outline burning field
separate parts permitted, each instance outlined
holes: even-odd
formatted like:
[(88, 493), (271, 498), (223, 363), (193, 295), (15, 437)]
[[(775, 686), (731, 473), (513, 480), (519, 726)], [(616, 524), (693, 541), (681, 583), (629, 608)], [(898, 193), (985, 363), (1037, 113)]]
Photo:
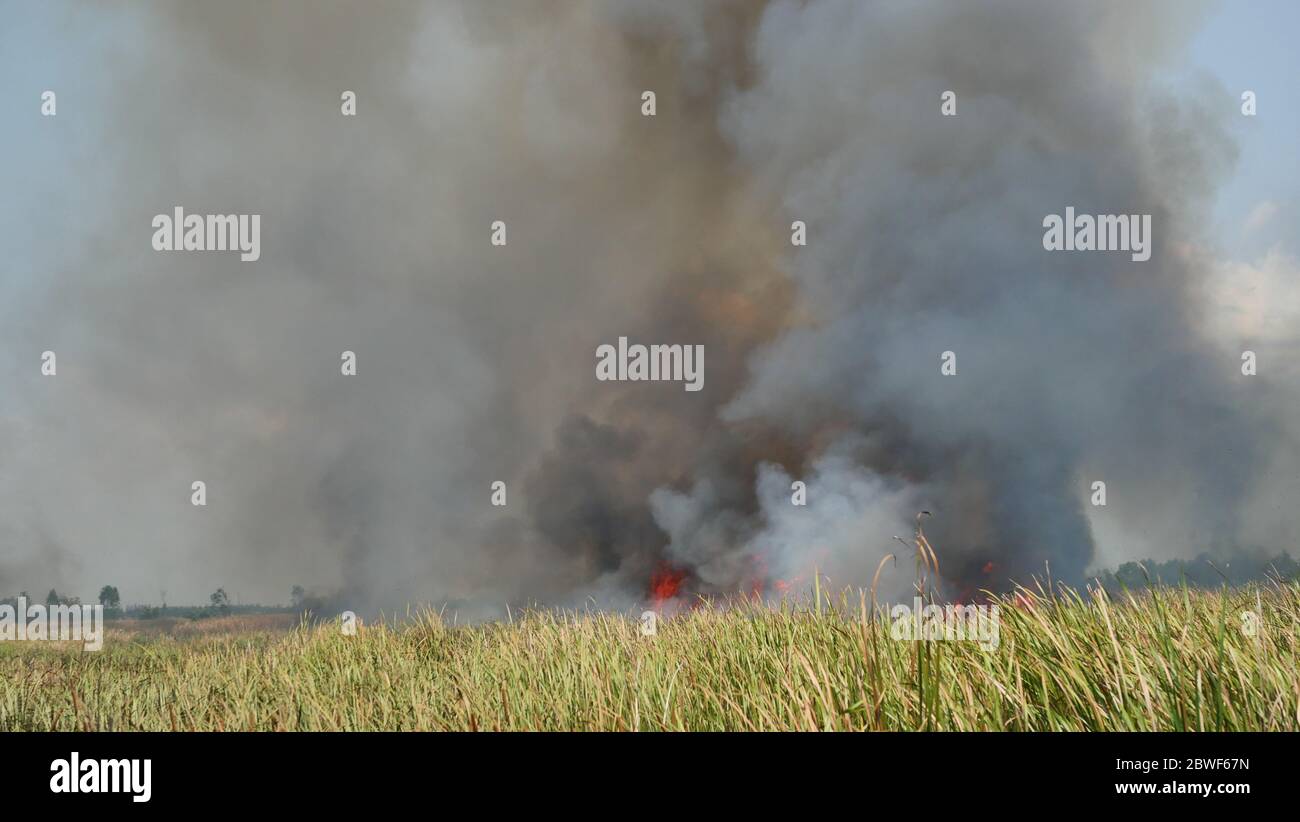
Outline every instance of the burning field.
[[(722, 608), (704, 603), (660, 620), (648, 636), (636, 619), (611, 613), (563, 614), (552, 611), (516, 614), (509, 622), (456, 627), (429, 612), (397, 626), (367, 625), (347, 636), (336, 622), (292, 631), (177, 640), (112, 638), (98, 654), (46, 647), (0, 647), (0, 730), (998, 730), (1300, 730), (1300, 700), (1296, 664), (1300, 649), (1300, 585), (1292, 583), (1212, 593), (1165, 588), (1136, 598), (1109, 598), (1099, 591), (1082, 597), (1021, 590), (999, 599), (1000, 635), (996, 652), (972, 642), (898, 641), (883, 610), (873, 611), (868, 592), (785, 602), (778, 608), (743, 600)], [(1242, 612), (1259, 615), (1245, 626)]]
[[(319, 3), (309, 0), (6, 6), (0, 97), (33, 103), (3, 136), (11, 150), (0, 204), (7, 268), (0, 290), (0, 598), (33, 591), (135, 606), (209, 600), (227, 620), (121, 623), (94, 654), (16, 633), (0, 642), (0, 730), (55, 729), (1298, 729), (1300, 592), (1293, 578), (1220, 589), (1102, 590), (1089, 580), (1137, 560), (1276, 556), (1300, 540), (1300, 376), (1295, 163), (1251, 158), (1288, 131), (1287, 100), (1239, 61), (1200, 67), (1225, 21), (1184, 0), (908, 0), (788, 0)], [(229, 590), (237, 604), (291, 601), (314, 619), (229, 617)], [(1267, 53), (1286, 26), (1250, 24), (1250, 54)]]
[[(68, 181), (21, 175), (8, 190), (42, 192), (15, 213), (17, 269), (41, 274), (11, 294), (4, 350), (58, 353), (45, 375), (14, 362), (2, 433), (11, 434), (0, 498), (0, 594), (120, 586), (134, 602), (156, 601), (158, 590), (195, 602), (219, 585), (262, 603), (299, 584), (361, 614), (450, 604), (480, 620), (535, 606), (622, 612), (652, 600), (780, 596), (810, 585), (815, 568), (839, 584), (864, 588), (918, 509), (931, 509), (946, 598), (963, 600), (1044, 574), (1079, 587), (1097, 566), (1226, 550), (1295, 548), (1300, 469), (1291, 332), (1292, 257), (1281, 249), (1266, 269), (1225, 257), (1211, 213), (1240, 153), (1239, 94), (1195, 72), (1186, 51), (1199, 14), (1189, 3), (726, 1), (675, 5), (629, 2), (337, 4), (233, 2), (97, 8), (74, 25), (31, 11), (31, 33), (88, 83), (36, 132), (25, 169), (112, 168)], [(257, 215), (257, 254), (186, 252), (179, 216)], [(909, 596), (906, 574), (881, 577), (881, 598)], [(172, 223), (163, 252), (150, 246), (152, 215)], [(159, 160), (188, 147), (197, 152), (183, 175)], [(1100, 248), (1073, 230), (1076, 217), (1096, 221)], [(627, 352), (647, 348), (653, 360), (643, 381)], [(174, 117), (173, 100), (206, 101)], [(68, 233), (83, 243), (27, 242)], [(45, 196), (75, 184), (78, 197)]]

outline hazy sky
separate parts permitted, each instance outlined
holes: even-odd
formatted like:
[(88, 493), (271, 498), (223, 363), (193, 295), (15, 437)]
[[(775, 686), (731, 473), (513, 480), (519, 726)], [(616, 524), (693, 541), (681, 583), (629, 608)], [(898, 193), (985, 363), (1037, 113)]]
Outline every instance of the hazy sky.
[[(730, 49), (758, 48), (763, 64), (817, 77), (844, 54), (782, 51), (773, 34), (796, 6), (772, 3), (763, 36), (736, 46), (691, 2), (643, 13), (646, 3), (613, 0), (596, 15), (532, 13), (521, 0), (459, 16), (449, 4), (381, 4), (357, 26), (314, 23), (297, 14), (271, 14), (263, 31), (253, 3), (226, 21), (219, 5), (0, 1), (0, 345), (0, 595), (58, 587), (87, 599), (112, 582), (127, 602), (200, 601), (218, 584), (247, 601), (285, 600), (289, 585), (364, 589), (370, 601), (598, 595), (616, 574), (609, 551), (538, 547), (612, 528), (652, 540), (671, 524), (677, 560), (695, 562), (698, 533), (722, 526), (693, 519), (733, 491), (703, 482), (681, 497), (660, 494), (654, 516), (622, 507), (655, 473), (611, 483), (600, 462), (639, 442), (581, 421), (636, 419), (644, 431), (661, 434), (648, 462), (681, 481), (676, 448), (694, 447), (662, 422), (684, 412), (701, 429), (740, 387), (746, 354), (788, 318), (753, 310), (726, 287), (741, 281), (771, 286), (753, 227), (779, 224), (766, 209), (798, 203), (797, 190), (840, 190), (823, 178), (852, 170), (854, 121), (796, 124), (798, 138), (844, 161), (803, 168), (775, 144), (786, 131), (768, 106), (803, 98), (770, 75), (754, 94), (734, 95), (726, 84), (751, 81)], [(1210, 230), (1196, 254), (1212, 262), (1211, 301), (1233, 305), (1233, 314), (1205, 320), (1229, 340), (1247, 330), (1294, 340), (1300, 189), (1295, 147), (1300, 128), (1300, 2), (1240, 0), (1167, 16), (1196, 30), (1157, 71), (1159, 84), (1203, 91), (1232, 115), (1244, 89), (1257, 93), (1257, 117), (1226, 116), (1225, 180), (1210, 191)], [(741, 329), (709, 339), (711, 361), (704, 407), (666, 405), (640, 419), (615, 397), (576, 402), (590, 387), (562, 367), (623, 330), (708, 329), (698, 315), (733, 318)], [(255, 267), (151, 252), (149, 218), (179, 203), (198, 211), (245, 211), (262, 209), (264, 259)], [(681, 133), (632, 139), (616, 117), (652, 70), (663, 87), (682, 88)], [(743, 510), (780, 498), (785, 475), (755, 468), (746, 447), (702, 438), (713, 465), (746, 464)], [(847, 476), (853, 461), (837, 446), (808, 476), (855, 488), (842, 502), (877, 523), (878, 479)], [(1161, 534), (1110, 533), (1096, 522), (1098, 563), (1165, 550)], [(504, 208), (512, 214), (512, 256), (491, 258), (466, 242)], [(522, 513), (505, 522), (476, 507), (493, 478), (508, 477)], [(648, 295), (663, 302), (704, 282), (728, 297), (687, 298), (638, 327), (637, 300)], [(333, 382), (339, 349), (361, 347), (358, 388)], [(754, 544), (810, 538), (773, 514)], [(338, 91), (357, 88), (361, 115), (349, 133), (338, 119)], [(200, 521), (189, 502), (191, 479), (208, 479), (213, 502)], [(553, 490), (555, 476), (602, 503), (595, 512)], [(777, 160), (738, 181), (728, 151), (752, 161)], [(678, 177), (631, 168), (644, 157), (674, 164)], [(1295, 537), (1290, 521), (1251, 535), (1281, 542)], [(702, 561), (694, 572), (734, 580), (735, 567)], [(57, 351), (59, 377), (41, 378), (39, 355)], [(340, 240), (340, 223), (369, 227), (361, 243)], [(39, 115), (43, 90), (58, 92), (57, 117)], [(696, 248), (691, 230), (707, 223), (716, 244)], [(913, 89), (871, 61), (886, 89)], [(1258, 498), (1254, 510), (1281, 510), (1285, 499)], [(566, 227), (600, 222), (595, 239)], [(899, 10), (900, 31), (926, 32)], [(632, 45), (607, 38), (610, 19)]]

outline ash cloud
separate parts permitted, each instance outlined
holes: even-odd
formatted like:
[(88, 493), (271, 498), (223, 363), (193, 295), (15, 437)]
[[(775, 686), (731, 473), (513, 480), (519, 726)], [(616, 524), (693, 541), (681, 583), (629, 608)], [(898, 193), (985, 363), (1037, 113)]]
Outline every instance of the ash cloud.
[[(1154, 79), (1194, 24), (1186, 4), (891, 4), (824, 1), (649, 5), (641, 3), (163, 3), (135, 9), (47, 4), (20, 28), (76, 66), (54, 122), (22, 123), (11, 141), (51, 163), (47, 175), (24, 170), (3, 205), (23, 273), (6, 286), (4, 448), (0, 584), (86, 592), (117, 583), (127, 601), (203, 599), (215, 586), (270, 602), (299, 582), (364, 611), (445, 602), (471, 616), (496, 616), (509, 604), (631, 606), (645, 599), (648, 579), (662, 566), (688, 572), (687, 593), (767, 592), (823, 571), (839, 584), (863, 584), (921, 505), (936, 513), (927, 529), (954, 584), (998, 587), (1050, 565), (1056, 577), (1077, 582), (1097, 555), (1096, 532), (1116, 533), (1122, 555), (1160, 543), (1188, 553), (1239, 541), (1262, 451), (1280, 425), (1281, 404), (1253, 402), (1236, 380), (1236, 356), (1201, 333), (1194, 297), (1208, 265), (1186, 249), (1235, 153), (1212, 86), (1166, 91)], [(178, 204), (195, 213), (261, 213), (263, 258), (253, 266), (222, 255), (152, 253), (149, 220)], [(1043, 252), (1040, 220), (1070, 205), (1089, 213), (1153, 213), (1153, 260)], [(595, 381), (594, 349), (615, 339), (705, 345), (705, 388)], [(33, 363), (46, 347), (59, 352), (59, 377), (42, 379)], [(1108, 508), (1085, 508), (1091, 479), (1108, 482)], [(788, 247), (790, 220), (809, 223), (809, 247)], [(808, 482), (809, 507), (788, 505), (792, 480)], [(188, 505), (192, 480), (208, 482), (208, 508)], [(939, 377), (939, 352), (957, 352), (958, 377)], [(942, 90), (958, 92), (958, 117), (938, 116)], [(489, 484), (508, 482), (508, 508), (489, 506)], [(657, 91), (658, 116), (639, 116), (643, 89)], [(342, 90), (357, 92), (358, 117), (339, 115)], [(488, 226), (506, 220), (509, 245), (491, 247)], [(339, 375), (341, 351), (357, 351), (358, 375)]]

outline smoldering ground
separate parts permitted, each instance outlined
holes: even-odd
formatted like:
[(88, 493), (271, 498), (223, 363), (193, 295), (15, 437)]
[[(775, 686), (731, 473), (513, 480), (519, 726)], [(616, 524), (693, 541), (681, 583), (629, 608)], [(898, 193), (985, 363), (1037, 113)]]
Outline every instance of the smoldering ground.
[[(16, 149), (38, 145), (49, 167), (23, 170), (3, 196), (17, 254), (7, 284), (4, 539), (0, 582), (88, 590), (112, 580), (128, 599), (200, 598), (219, 583), (248, 599), (278, 600), (296, 582), (363, 609), (446, 602), (484, 616), (513, 603), (634, 605), (661, 568), (683, 576), (682, 593), (774, 592), (819, 570), (838, 584), (864, 584), (922, 506), (936, 514), (927, 528), (954, 591), (1043, 572), (1080, 582), (1107, 533), (1110, 558), (1239, 546), (1255, 529), (1293, 534), (1292, 510), (1247, 518), (1264, 454), (1275, 460), (1289, 409), (1265, 375), (1244, 386), (1233, 354), (1199, 328), (1203, 211), (1234, 161), (1226, 92), (1210, 83), (1162, 84), (1197, 16), (1189, 4), (885, 3), (815, 0), (805, 3), (169, 3), (135, 7), (5, 7), (66, 64), (58, 118), (17, 124)], [(250, 265), (220, 255), (152, 253), (149, 219), (179, 204), (196, 213), (261, 213), (262, 259)], [(1043, 252), (1041, 218), (1069, 205), (1082, 212), (1153, 214), (1153, 258)], [(705, 345), (705, 390), (595, 380), (595, 349), (616, 339)], [(59, 376), (44, 379), (31, 364), (45, 348), (59, 353)], [(1107, 482), (1107, 508), (1087, 505), (1091, 481)], [(790, 247), (789, 224), (807, 222), (809, 246)], [(188, 504), (193, 479), (208, 483), (207, 508)], [(940, 117), (940, 93), (957, 93), (958, 117)], [(357, 352), (357, 376), (339, 375), (341, 351)], [(488, 504), (493, 480), (507, 482), (506, 508)], [(940, 352), (957, 353), (957, 376), (940, 376)], [(809, 505), (790, 505), (793, 480), (807, 482)], [(357, 117), (340, 116), (342, 91), (357, 93)], [(506, 221), (507, 246), (488, 243), (493, 220)], [(657, 116), (641, 116), (642, 91), (656, 91)]]

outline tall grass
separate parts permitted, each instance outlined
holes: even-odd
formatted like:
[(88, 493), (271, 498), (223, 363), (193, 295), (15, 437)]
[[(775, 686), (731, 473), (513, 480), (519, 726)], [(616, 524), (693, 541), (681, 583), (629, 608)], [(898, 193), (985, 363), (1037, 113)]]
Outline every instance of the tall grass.
[[(395, 626), (367, 626), (347, 637), (336, 623), (271, 632), (171, 638), (110, 636), (102, 651), (91, 653), (39, 643), (0, 642), (0, 730), (326, 730), (993, 730), (1294, 730), (1300, 727), (1300, 672), (1297, 667), (1300, 585), (1288, 583), (1217, 592), (1164, 588), (1137, 597), (1027, 591), (1000, 598), (1000, 646), (987, 651), (974, 642), (894, 640), (884, 611), (873, 609), (869, 594), (842, 595), (837, 602), (705, 605), (659, 622), (657, 636), (639, 636), (637, 620), (627, 615), (533, 612), (503, 623), (453, 628), (428, 612)], [(1259, 611), (1259, 629), (1249, 636), (1239, 614)]]

